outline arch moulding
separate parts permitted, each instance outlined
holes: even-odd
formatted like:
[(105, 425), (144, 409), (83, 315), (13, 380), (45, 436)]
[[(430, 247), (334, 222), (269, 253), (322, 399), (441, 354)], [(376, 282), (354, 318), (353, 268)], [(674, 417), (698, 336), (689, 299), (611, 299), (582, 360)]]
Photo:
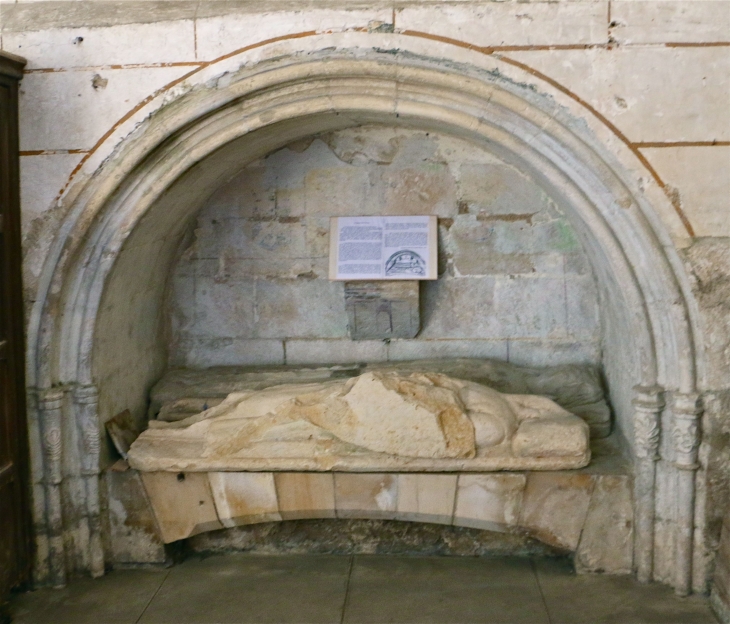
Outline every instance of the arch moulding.
[[(115, 414), (115, 396), (143, 396), (154, 373), (127, 383), (109, 360), (125, 349), (139, 358), (133, 326), (150, 302), (126, 301), (123, 315), (113, 311), (115, 301), (129, 300), (135, 274), (156, 273), (159, 300), (178, 239), (201, 203), (219, 185), (248, 162), (302, 137), (368, 122), (426, 128), (464, 138), (524, 170), (565, 208), (592, 262), (607, 309), (606, 370), (614, 406), (635, 462), (635, 567), (640, 578), (670, 580), (682, 594), (691, 589), (697, 454), (700, 412), (696, 384), (697, 361), (689, 289), (673, 244), (656, 213), (674, 210), (635, 156), (582, 108), (549, 85), (529, 86), (536, 78), (515, 67), (445, 43), (414, 41), (403, 36), (348, 33), (281, 42), (227, 57), (157, 95), (114, 132), (84, 167), (63, 200), (66, 215), (44, 266), (29, 320), (28, 357), (38, 548), (37, 576), (62, 585), (67, 568), (104, 573), (98, 488), (100, 464), (100, 422)], [(656, 514), (671, 519), (673, 580), (654, 572)], [(657, 509), (656, 470), (664, 470), (676, 484), (670, 509)], [(137, 384), (125, 394), (116, 389), (126, 383)], [(64, 480), (77, 482), (78, 487), (62, 488)]]

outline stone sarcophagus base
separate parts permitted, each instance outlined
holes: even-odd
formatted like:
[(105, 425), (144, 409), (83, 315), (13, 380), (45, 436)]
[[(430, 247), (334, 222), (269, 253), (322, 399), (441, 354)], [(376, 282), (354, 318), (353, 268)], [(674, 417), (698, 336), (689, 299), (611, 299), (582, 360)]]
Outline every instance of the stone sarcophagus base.
[[(162, 545), (210, 531), (267, 522), (303, 519), (384, 519), (467, 527), (535, 538), (563, 553), (573, 555), (578, 572), (632, 573), (633, 522), (632, 481), (628, 465), (620, 458), (610, 441), (596, 441), (593, 445), (593, 462), (587, 469), (568, 471), (460, 473), (224, 472), (141, 472), (126, 470), (125, 489), (133, 482), (139, 487), (136, 497), (110, 489), (110, 499), (119, 509), (134, 502), (134, 513), (125, 516), (118, 529), (128, 536), (135, 517), (141, 517), (138, 500), (146, 497), (160, 538), (141, 551), (155, 555), (148, 562), (162, 561)], [(138, 533), (150, 539), (146, 513), (145, 524)]]

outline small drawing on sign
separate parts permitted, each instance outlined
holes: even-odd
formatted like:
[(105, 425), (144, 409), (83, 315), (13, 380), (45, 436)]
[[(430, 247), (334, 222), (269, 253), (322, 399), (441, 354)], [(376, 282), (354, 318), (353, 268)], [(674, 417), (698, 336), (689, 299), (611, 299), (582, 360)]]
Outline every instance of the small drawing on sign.
[(425, 262), (423, 258), (415, 252), (408, 250), (400, 250), (390, 256), (386, 262), (385, 271), (386, 276), (413, 275), (423, 276), (426, 274), (425, 267)]

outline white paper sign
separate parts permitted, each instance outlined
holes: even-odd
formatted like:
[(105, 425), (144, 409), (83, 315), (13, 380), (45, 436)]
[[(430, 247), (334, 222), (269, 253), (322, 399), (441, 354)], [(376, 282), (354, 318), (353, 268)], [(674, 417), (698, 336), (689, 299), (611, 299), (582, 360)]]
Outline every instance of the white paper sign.
[(330, 279), (351, 281), (360, 280), (428, 280), (437, 279), (437, 218), (433, 216), (407, 216), (399, 217), (389, 216), (385, 217), (337, 217), (331, 219), (330, 240)]

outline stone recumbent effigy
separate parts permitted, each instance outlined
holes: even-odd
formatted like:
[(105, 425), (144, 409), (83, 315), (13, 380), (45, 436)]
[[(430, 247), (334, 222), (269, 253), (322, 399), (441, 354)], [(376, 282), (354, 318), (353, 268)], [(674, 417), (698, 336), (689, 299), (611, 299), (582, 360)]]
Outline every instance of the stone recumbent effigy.
[[(149, 428), (140, 435), (129, 450), (129, 464), (140, 472), (163, 541), (169, 543), (205, 531), (260, 522), (304, 518), (379, 518), (439, 523), (521, 533), (535, 537), (565, 552), (577, 553), (582, 568), (628, 573), (631, 567), (631, 484), (626, 467), (587, 467), (591, 459), (590, 438), (604, 438), (610, 431), (610, 413), (597, 371), (589, 367), (563, 366), (550, 369), (528, 369), (490, 360), (436, 360), (389, 364), (291, 369), (284, 367), (258, 371), (230, 368), (170, 371), (153, 390)], [(608, 508), (627, 517), (614, 527), (600, 519)]]

